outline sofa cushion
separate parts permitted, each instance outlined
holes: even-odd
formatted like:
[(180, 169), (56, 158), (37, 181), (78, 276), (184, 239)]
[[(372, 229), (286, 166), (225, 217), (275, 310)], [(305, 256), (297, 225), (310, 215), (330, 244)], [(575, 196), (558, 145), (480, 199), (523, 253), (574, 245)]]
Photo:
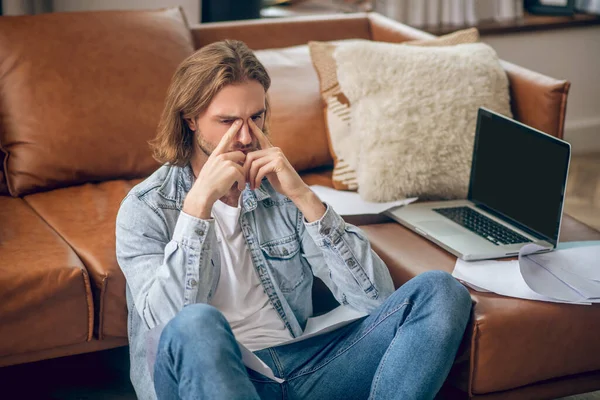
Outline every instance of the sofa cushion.
[(88, 275), (82, 263), (72, 249), (22, 200), (0, 195), (0, 358), (76, 344), (83, 343), (91, 339), (93, 319), (91, 290)]
[(319, 185), (329, 187), (333, 187), (332, 176), (332, 172), (333, 172), (331, 168), (320, 168), (303, 172), (300, 175), (304, 182), (308, 185)]
[(115, 236), (115, 226), (116, 216), (122, 200), (134, 185), (142, 180), (125, 181), (121, 180), (72, 187), (26, 196), (25, 200), (75, 251), (87, 269), (90, 276), (94, 301), (95, 324), (94, 330), (99, 339), (107, 336), (116, 337), (127, 337), (127, 312), (125, 294), (125, 279), (116, 261)]
[(0, 96), (3, 126), (0, 132), (0, 146), (7, 155), (6, 172), (9, 190), (13, 196), (92, 181), (146, 176), (158, 166), (147, 143), (155, 135), (167, 88), (178, 64), (193, 52), (191, 35), (178, 8), (152, 11), (113, 11), (81, 13), (54, 13), (31, 16), (5, 17), (0, 19)]
[(511, 116), (508, 80), (495, 51), (486, 44), (476, 43), (442, 47), (426, 47), (370, 42), (358, 42), (336, 48), (334, 55), (338, 68), (337, 72), (340, 86), (352, 105), (351, 133), (360, 144), (357, 166), (358, 190), (362, 198), (369, 201), (391, 201), (400, 198), (417, 196), (424, 199), (458, 199), (467, 197), (468, 186), (478, 107), (485, 107), (504, 115)]
[(331, 164), (332, 162), (328, 149), (327, 135), (322, 113), (318, 79), (311, 62), (307, 44), (282, 49), (260, 50), (255, 52), (258, 59), (263, 63), (271, 78), (272, 84), (268, 94), (272, 112), (270, 120), (270, 128), (271, 138), (274, 145), (280, 147), (293, 166), (299, 171)]
[[(476, 394), (482, 394), (506, 390), (549, 379), (600, 369), (600, 341), (596, 339), (600, 326), (600, 304), (588, 306), (548, 303), (504, 297), (491, 293), (482, 293), (471, 290), (474, 306), (473, 323), (465, 336), (466, 349), (470, 354), (470, 362), (456, 363), (449, 380), (463, 390)], [(454, 267), (456, 257), (427, 240), (396, 223), (384, 223), (375, 225), (360, 226), (369, 238), (373, 248), (388, 266), (395, 284), (399, 286), (416, 275), (429, 270), (444, 270), (450, 273)], [(562, 241), (600, 240), (600, 233), (565, 215), (561, 230)]]
[[(359, 152), (360, 144), (350, 133), (351, 117), (351, 104), (339, 85), (337, 74), (337, 66), (333, 54), (336, 48), (355, 41), (356, 40), (343, 40), (331, 42), (308, 42), (312, 62), (318, 75), (326, 122), (331, 155), (334, 161), (333, 182), (334, 187), (339, 190), (350, 190), (354, 191), (358, 189), (358, 184), (355, 165), (350, 164), (351, 160), (356, 158), (355, 154)], [(449, 46), (458, 44), (478, 42), (479, 34), (477, 28), (470, 28), (432, 39), (405, 41), (402, 45), (433, 46)]]

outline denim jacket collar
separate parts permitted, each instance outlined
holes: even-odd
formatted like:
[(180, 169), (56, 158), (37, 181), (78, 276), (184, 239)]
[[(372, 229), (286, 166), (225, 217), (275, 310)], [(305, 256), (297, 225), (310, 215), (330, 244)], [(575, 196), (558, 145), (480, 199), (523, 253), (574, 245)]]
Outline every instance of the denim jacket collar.
[[(190, 163), (185, 166), (180, 168), (175, 167), (171, 168), (166, 179), (158, 190), (158, 193), (167, 200), (175, 201), (177, 207), (180, 211), (183, 206), (183, 202), (187, 194), (191, 189), (195, 179)], [(241, 204), (243, 213), (253, 211), (257, 206), (257, 201), (262, 201), (271, 197), (265, 186), (269, 185), (268, 180), (264, 177), (260, 187), (255, 190), (250, 190), (248, 183), (242, 194), (242, 199)]]
[(247, 213), (256, 209), (258, 201), (262, 201), (270, 198), (271, 196), (265, 188), (265, 186), (269, 184), (267, 179), (265, 178), (261, 181), (261, 186), (255, 190), (251, 190), (249, 187), (249, 184), (247, 184), (245, 189), (242, 193), (242, 199), (241, 204), (243, 213)]

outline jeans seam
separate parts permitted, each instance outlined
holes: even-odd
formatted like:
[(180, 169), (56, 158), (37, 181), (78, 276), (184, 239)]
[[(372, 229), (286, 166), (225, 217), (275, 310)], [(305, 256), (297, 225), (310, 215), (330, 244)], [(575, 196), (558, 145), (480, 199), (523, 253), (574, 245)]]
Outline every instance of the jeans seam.
[(249, 376), (249, 380), (253, 382), (262, 383), (276, 383), (276, 382), (269, 378), (265, 379), (258, 379), (250, 377)]
[(279, 377), (285, 379), (283, 369), (283, 367), (274, 349), (272, 348), (268, 348), (269, 352), (278, 371)]
[(392, 310), (387, 313), (378, 321), (374, 324), (362, 335), (346, 347), (339, 351), (332, 357), (326, 361), (319, 365), (309, 369), (299, 371), (298, 373), (291, 376), (286, 380), (290, 381), (291, 380), (315, 371), (322, 368), (346, 352), (370, 333), (379, 325), (387, 319), (391, 315), (408, 305), (413, 305), (413, 303), (407, 300), (401, 304), (397, 306)]
[[(387, 358), (387, 354), (384, 354), (384, 356), (381, 361), (376, 371), (376, 374), (373, 380), (372, 386), (371, 389), (371, 393), (368, 400), (372, 400), (372, 396), (374, 393), (377, 387), (380, 377), (381, 376), (377, 374), (377, 371), (385, 362)], [(412, 314), (407, 317), (407, 318), (399, 329), (400, 332), (405, 325), (407, 323), (411, 320)], [(390, 343), (391, 344), (387, 347), (389, 348), (396, 340), (398, 336), (399, 336), (397, 331), (396, 334)]]
[[(369, 400), (373, 399), (376, 390), (380, 379), (380, 375), (377, 370), (383, 366), (387, 360), (388, 355), (387, 351), (386, 351), (377, 369), (374, 377), (372, 383), (369, 398)], [(397, 333), (389, 344), (388, 348), (392, 346), (395, 342), (398, 337)]]

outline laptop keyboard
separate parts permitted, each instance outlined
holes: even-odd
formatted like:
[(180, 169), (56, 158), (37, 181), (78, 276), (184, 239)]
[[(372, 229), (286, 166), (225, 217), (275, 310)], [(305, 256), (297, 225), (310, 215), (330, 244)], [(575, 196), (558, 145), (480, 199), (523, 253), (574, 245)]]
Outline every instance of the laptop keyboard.
[(513, 231), (469, 207), (454, 207), (450, 208), (439, 208), (433, 210), (484, 238), (497, 245), (502, 245), (532, 242), (529, 239)]

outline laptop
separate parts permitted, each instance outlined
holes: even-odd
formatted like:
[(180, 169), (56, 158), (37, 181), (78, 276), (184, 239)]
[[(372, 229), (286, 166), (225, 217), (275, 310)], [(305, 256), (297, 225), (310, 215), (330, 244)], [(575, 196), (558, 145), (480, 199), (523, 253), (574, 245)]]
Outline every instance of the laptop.
[(417, 233), (432, 241), (463, 260), (480, 260), (516, 256), (525, 244), (534, 243), (542, 247), (539, 252), (552, 251), (558, 243), (571, 151), (569, 143), (484, 108), (479, 108), (478, 113), (468, 195), (466, 200), (415, 203), (388, 211), (387, 215)]

